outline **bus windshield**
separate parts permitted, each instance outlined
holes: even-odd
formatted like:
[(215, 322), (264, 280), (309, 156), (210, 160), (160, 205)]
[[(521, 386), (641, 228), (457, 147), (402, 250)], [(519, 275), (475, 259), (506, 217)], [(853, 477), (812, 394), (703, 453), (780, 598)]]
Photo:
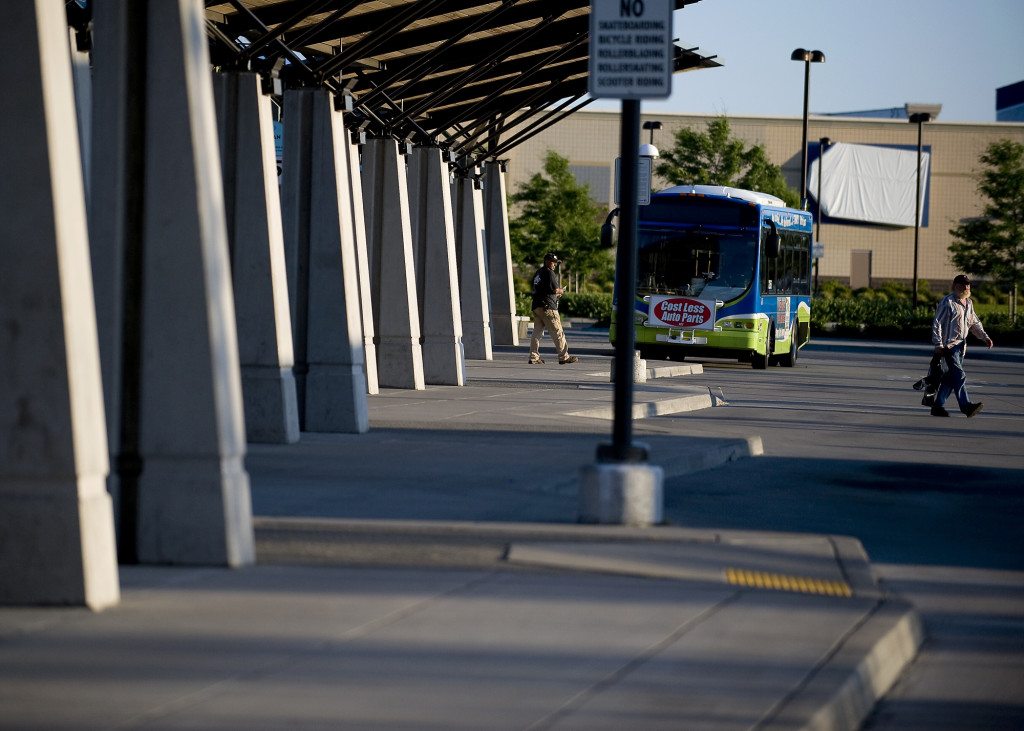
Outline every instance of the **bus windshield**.
[(714, 298), (726, 302), (739, 298), (753, 283), (758, 246), (756, 229), (740, 230), (713, 230), (706, 227), (669, 230), (639, 230), (638, 235), (638, 294), (675, 294), (687, 296)]

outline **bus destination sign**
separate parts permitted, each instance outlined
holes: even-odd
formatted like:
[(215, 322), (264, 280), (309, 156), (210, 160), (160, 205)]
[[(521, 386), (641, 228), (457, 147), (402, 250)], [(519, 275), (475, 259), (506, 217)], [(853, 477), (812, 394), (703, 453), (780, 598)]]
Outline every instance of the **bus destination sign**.
[(674, 49), (672, 39), (672, 13), (675, 3), (671, 0), (591, 0), (590, 25), (589, 94), (596, 98), (641, 99), (667, 98), (671, 93)]

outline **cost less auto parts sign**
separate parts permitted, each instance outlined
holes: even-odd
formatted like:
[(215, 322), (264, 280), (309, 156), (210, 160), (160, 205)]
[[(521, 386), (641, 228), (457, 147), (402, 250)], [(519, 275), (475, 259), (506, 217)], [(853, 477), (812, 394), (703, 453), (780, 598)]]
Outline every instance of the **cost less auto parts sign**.
[(708, 330), (713, 330), (715, 324), (716, 300), (702, 300), (685, 297), (661, 296), (651, 296), (648, 326), (679, 328), (689, 330), (693, 329)]

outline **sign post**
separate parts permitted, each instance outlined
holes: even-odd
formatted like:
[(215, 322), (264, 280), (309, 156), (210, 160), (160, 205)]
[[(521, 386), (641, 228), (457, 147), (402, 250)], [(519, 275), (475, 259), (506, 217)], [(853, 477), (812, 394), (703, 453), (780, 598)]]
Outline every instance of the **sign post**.
[[(671, 77), (674, 66), (674, 46), (672, 42), (672, 20), (673, 0), (591, 0), (589, 90), (592, 97), (622, 99), (620, 143), (620, 227), (616, 272), (616, 338), (614, 360), (614, 415), (612, 443), (598, 445), (597, 464), (582, 467), (579, 497), (579, 518), (583, 522), (647, 525), (661, 523), (663, 511), (662, 469), (648, 464), (646, 447), (632, 443), (632, 421), (635, 332), (634, 321), (636, 282), (639, 175), (640, 98), (665, 98), (671, 93)], [(647, 181), (644, 193), (649, 194), (650, 186)]]
[[(634, 310), (637, 250), (636, 251), (639, 183), (638, 178), (640, 122), (640, 98), (667, 98), (671, 92), (674, 51), (672, 39), (672, 12), (675, 4), (670, 0), (591, 0), (590, 24), (589, 92), (594, 98), (622, 98), (620, 137), (620, 229), (616, 268), (616, 329), (613, 442), (598, 448), (598, 460), (605, 462), (644, 462), (647, 457), (646, 450), (632, 443), (633, 382), (626, 374), (632, 374), (635, 345)], [(649, 184), (644, 192), (649, 201)]]

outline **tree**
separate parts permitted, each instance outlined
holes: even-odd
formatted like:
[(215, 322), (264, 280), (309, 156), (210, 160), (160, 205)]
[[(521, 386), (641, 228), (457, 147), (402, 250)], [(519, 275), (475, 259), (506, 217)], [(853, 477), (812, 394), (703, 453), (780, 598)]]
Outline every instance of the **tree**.
[(675, 146), (662, 154), (662, 160), (655, 169), (658, 175), (673, 184), (696, 184), (729, 186), (758, 191), (777, 196), (793, 207), (799, 207), (799, 193), (788, 186), (780, 167), (772, 163), (761, 145), (746, 147), (744, 141), (732, 137), (728, 119), (723, 116), (708, 121), (706, 133), (684, 128), (675, 132)]
[(547, 152), (543, 174), (535, 174), (509, 198), (518, 214), (511, 218), (509, 222), (512, 256), (515, 263), (532, 274), (533, 269), (541, 266), (545, 253), (554, 252), (565, 261), (563, 272), (571, 272), (582, 279), (589, 279), (603, 285), (612, 279), (612, 260), (609, 252), (600, 246), (600, 226), (606, 212), (590, 199), (589, 188), (577, 182), (569, 168), (569, 161), (551, 150)]
[(986, 200), (981, 217), (962, 220), (959, 226), (949, 230), (954, 239), (949, 248), (953, 262), (960, 270), (991, 279), (1011, 290), (1011, 315), (1015, 314), (1017, 294), (1024, 281), (1024, 144), (1008, 140), (1000, 140), (990, 144), (979, 160), (986, 167), (978, 174), (978, 191)]

